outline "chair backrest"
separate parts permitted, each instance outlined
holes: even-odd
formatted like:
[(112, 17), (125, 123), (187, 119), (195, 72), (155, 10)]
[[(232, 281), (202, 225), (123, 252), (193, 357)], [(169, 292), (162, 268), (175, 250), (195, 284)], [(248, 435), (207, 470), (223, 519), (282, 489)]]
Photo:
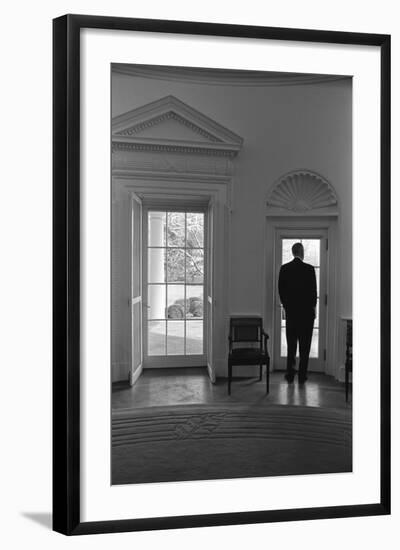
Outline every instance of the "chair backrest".
[(230, 322), (230, 337), (232, 342), (261, 342), (263, 326), (262, 328), (262, 317), (231, 317)]

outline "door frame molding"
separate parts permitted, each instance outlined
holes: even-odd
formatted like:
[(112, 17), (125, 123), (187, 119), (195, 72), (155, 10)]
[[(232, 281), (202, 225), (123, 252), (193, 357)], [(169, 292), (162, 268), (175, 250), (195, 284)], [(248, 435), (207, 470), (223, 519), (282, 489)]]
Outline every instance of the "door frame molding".
[[(225, 334), (226, 338), (218, 338), (213, 347), (212, 363), (207, 365), (211, 381), (215, 382), (217, 376), (222, 376), (225, 372), (228, 346), (227, 337), (228, 301), (230, 285), (229, 269), (228, 269), (230, 254), (229, 230), (233, 182), (233, 176), (212, 176), (180, 174), (179, 175), (168, 173), (138, 174), (134, 171), (126, 171), (113, 176), (113, 187), (122, 189), (129, 194), (134, 193), (142, 199), (149, 198), (155, 199), (159, 196), (162, 200), (188, 197), (186, 202), (194, 204), (198, 201), (213, 200), (214, 204), (214, 220), (213, 251), (214, 261), (213, 286), (214, 292), (213, 313), (213, 334)], [(142, 365), (147, 368), (145, 364), (145, 358)]]
[[(277, 295), (276, 266), (276, 254), (275, 247), (277, 231), (298, 229), (325, 230), (328, 236), (327, 267), (327, 280), (328, 308), (326, 322), (326, 346), (327, 354), (325, 368), (325, 373), (337, 377), (339, 372), (338, 328), (338, 296), (337, 292), (340, 282), (340, 268), (338, 264), (337, 241), (338, 234), (337, 230), (338, 222), (337, 215), (324, 216), (306, 215), (302, 214), (297, 215), (270, 216), (266, 215), (265, 220), (264, 275), (263, 295), (262, 300), (264, 309), (263, 313), (265, 322), (266, 330), (270, 335), (270, 356), (274, 358), (274, 332), (276, 311), (275, 304)], [(272, 370), (274, 370), (274, 365), (272, 360)]]
[[(131, 284), (130, 316), (131, 324), (131, 367), (129, 379), (130, 385), (133, 385), (140, 375), (143, 369), (143, 339), (142, 335), (143, 327), (141, 323), (140, 330), (140, 360), (139, 364), (135, 369), (134, 358), (135, 347), (134, 342), (134, 329), (133, 325), (134, 307), (138, 303), (140, 310), (139, 314), (141, 320), (143, 313), (143, 208), (141, 199), (134, 193), (130, 193), (131, 207), (131, 225), (130, 240), (131, 260), (130, 264)], [(140, 205), (139, 234), (139, 253), (140, 257), (139, 266), (139, 296), (134, 297), (134, 256), (133, 252), (135, 235), (134, 222), (134, 204), (135, 202)]]
[[(277, 283), (279, 275), (280, 260), (282, 251), (280, 248), (281, 240), (295, 236), (301, 239), (319, 239), (321, 248), (320, 253), (320, 271), (319, 294), (319, 317), (320, 321), (319, 326), (318, 357), (314, 358), (310, 357), (308, 368), (309, 372), (325, 372), (326, 362), (327, 358), (323, 356), (323, 350), (326, 350), (327, 334), (327, 310), (325, 304), (321, 307), (321, 300), (328, 292), (327, 250), (322, 248), (326, 244), (328, 237), (327, 230), (321, 227), (315, 228), (287, 228), (276, 228), (275, 233), (275, 254), (274, 263), (275, 269), (274, 273), (275, 283), (274, 288), (276, 292), (274, 304), (275, 309), (273, 334), (274, 338), (274, 343), (273, 350), (276, 355), (272, 356), (272, 362), (279, 361), (280, 370), (286, 369), (286, 358), (282, 359), (280, 354), (275, 347), (275, 340), (280, 335), (276, 332), (281, 326), (279, 316), (277, 315), (279, 298), (277, 290)], [(281, 336), (278, 341), (282, 343)], [(321, 321), (323, 322), (321, 331)]]

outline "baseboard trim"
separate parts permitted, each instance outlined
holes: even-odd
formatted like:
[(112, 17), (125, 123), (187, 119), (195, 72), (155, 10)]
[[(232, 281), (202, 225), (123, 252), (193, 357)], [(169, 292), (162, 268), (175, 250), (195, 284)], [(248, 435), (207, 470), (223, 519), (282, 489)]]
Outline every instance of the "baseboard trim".
[(129, 380), (130, 367), (130, 363), (113, 363), (112, 366), (112, 382), (127, 381)]

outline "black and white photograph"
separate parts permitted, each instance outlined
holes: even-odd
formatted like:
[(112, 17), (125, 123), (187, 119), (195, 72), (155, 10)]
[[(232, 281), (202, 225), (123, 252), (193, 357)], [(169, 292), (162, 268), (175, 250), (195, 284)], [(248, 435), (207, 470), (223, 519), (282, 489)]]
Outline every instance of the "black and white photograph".
[(216, 0), (139, 2), (88, 0), (29, 3), (7, 2), (3, 11), (3, 144), (1, 309), (2, 313), (2, 545), (4, 549), (87, 550), (91, 544), (100, 550), (114, 546), (120, 550), (246, 550), (251, 546), (284, 550), (396, 550), (400, 536), (400, 402), (395, 393), (400, 384), (396, 345), (400, 329), (400, 215), (400, 110), (400, 32), (397, 1), (366, 3), (359, 0), (325, 3), (314, 0), (273, 2)]
[(352, 472), (352, 272), (353, 258), (352, 147), (352, 76), (336, 74), (311, 74), (115, 63), (111, 64), (111, 253), (111, 485), (116, 485)]

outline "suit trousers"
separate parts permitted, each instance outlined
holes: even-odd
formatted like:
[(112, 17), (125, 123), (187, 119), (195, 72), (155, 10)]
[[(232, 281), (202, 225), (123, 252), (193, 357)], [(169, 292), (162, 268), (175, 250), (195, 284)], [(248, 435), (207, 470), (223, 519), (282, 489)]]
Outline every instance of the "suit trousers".
[(292, 376), (296, 361), (297, 343), (299, 343), (299, 354), (300, 358), (298, 371), (299, 379), (306, 377), (313, 330), (314, 322), (314, 316), (294, 315), (286, 315), (286, 328), (287, 350), (287, 373)]

